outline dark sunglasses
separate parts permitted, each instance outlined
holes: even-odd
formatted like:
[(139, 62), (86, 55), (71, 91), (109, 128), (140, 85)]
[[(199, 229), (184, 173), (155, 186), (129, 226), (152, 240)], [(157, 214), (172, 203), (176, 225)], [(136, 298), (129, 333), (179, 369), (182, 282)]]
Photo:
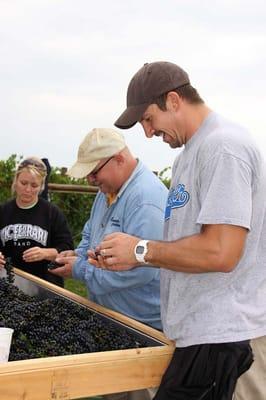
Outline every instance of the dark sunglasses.
[(102, 168), (113, 158), (115, 157), (113, 156), (111, 157), (104, 162), (98, 169), (94, 171), (87, 175), (92, 177), (95, 178), (96, 178), (97, 175)]
[(47, 171), (46, 166), (35, 160), (31, 159), (26, 159), (19, 164), (18, 169), (19, 170), (26, 167), (31, 166), (32, 166), (44, 172), (46, 172)]

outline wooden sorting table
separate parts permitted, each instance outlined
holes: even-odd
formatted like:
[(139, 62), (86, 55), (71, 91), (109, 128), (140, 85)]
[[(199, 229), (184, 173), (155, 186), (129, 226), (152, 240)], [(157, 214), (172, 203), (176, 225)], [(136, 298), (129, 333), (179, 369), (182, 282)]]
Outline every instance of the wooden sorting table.
[(120, 350), (62, 356), (16, 361), (12, 361), (5, 364), (0, 364), (0, 400), (65, 400), (126, 391), (158, 386), (162, 376), (169, 362), (174, 349), (173, 344), (160, 332), (121, 314), (107, 309), (71, 292), (16, 269), (16, 278), (58, 295), (65, 297), (117, 322), (122, 324), (130, 329), (132, 328), (155, 342), (154, 346), (125, 350)]

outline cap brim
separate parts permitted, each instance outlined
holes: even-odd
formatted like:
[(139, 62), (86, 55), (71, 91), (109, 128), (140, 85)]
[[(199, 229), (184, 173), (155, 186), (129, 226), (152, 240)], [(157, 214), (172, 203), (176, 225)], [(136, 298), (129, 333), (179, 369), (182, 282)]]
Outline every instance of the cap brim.
[(133, 106), (129, 106), (121, 115), (116, 121), (114, 124), (117, 127), (121, 129), (126, 129), (130, 128), (136, 124), (137, 122), (141, 120), (144, 113), (147, 108), (150, 104), (149, 103), (146, 103), (142, 104)]
[(89, 163), (83, 163), (77, 162), (67, 171), (67, 175), (77, 179), (85, 178), (86, 176), (90, 174), (97, 165), (100, 162), (98, 161), (100, 160)]

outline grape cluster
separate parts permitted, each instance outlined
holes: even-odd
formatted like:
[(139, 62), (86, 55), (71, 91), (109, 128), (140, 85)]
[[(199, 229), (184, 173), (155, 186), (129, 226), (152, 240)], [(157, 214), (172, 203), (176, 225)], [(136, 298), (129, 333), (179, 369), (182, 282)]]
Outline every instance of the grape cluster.
[(13, 284), (14, 275), (11, 268), (6, 278), (0, 278), (0, 326), (6, 326), (14, 329), (9, 359), (10, 361), (43, 357), (85, 353), (135, 348), (140, 347), (147, 347), (149, 343), (144, 339), (139, 337), (122, 326), (113, 323), (109, 320), (83, 306), (64, 298), (58, 296), (41, 300), (35, 296), (26, 295)]
[(14, 283), (15, 275), (13, 269), (13, 267), (11, 257), (6, 257), (5, 262), (5, 267), (7, 274), (7, 278), (6, 278), (9, 283), (12, 284)]

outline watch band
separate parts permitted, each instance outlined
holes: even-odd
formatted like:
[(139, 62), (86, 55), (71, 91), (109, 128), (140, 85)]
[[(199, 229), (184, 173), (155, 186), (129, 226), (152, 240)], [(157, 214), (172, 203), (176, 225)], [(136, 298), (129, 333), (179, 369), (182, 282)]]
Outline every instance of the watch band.
[(141, 263), (147, 263), (145, 260), (145, 255), (147, 254), (148, 250), (148, 249), (147, 245), (149, 241), (147, 240), (140, 240), (135, 247), (134, 252), (135, 256), (137, 261)]

